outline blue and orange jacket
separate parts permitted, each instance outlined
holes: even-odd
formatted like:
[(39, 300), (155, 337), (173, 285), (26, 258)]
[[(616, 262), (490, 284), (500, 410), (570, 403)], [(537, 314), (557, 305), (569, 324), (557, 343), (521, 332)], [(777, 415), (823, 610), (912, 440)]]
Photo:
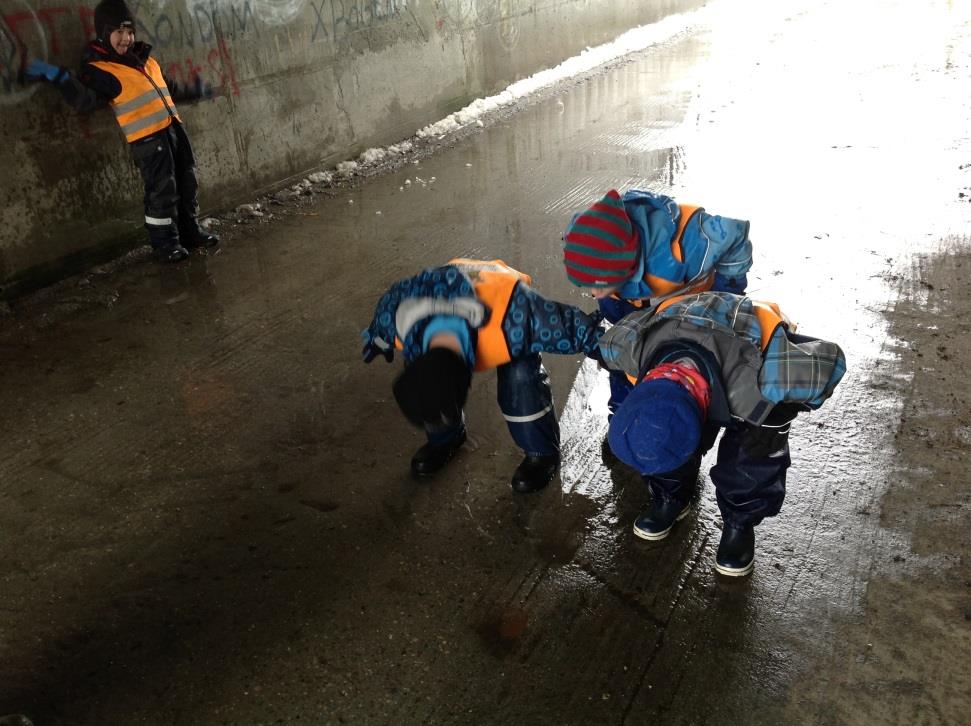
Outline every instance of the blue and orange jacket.
[(614, 322), (652, 298), (711, 290), (736, 294), (744, 293), (747, 282), (746, 276), (752, 265), (752, 245), (749, 239), (749, 222), (710, 214), (700, 207), (689, 205), (680, 205), (668, 196), (636, 189), (625, 192), (622, 198), (625, 209), (637, 232), (641, 246), (638, 271), (613, 296), (615, 304), (602, 305), (609, 321)]
[(443, 323), (464, 342), (465, 357), (476, 371), (489, 370), (524, 356), (542, 352), (570, 354), (595, 352), (600, 335), (599, 315), (586, 313), (573, 306), (549, 300), (532, 290), (530, 277), (497, 260), (453, 259), (445, 266), (427, 269), (415, 276), (395, 283), (379, 300), (371, 324), (362, 334), (364, 344), (384, 349), (393, 346), (402, 351), (407, 362), (426, 352), (430, 330), (441, 330)]

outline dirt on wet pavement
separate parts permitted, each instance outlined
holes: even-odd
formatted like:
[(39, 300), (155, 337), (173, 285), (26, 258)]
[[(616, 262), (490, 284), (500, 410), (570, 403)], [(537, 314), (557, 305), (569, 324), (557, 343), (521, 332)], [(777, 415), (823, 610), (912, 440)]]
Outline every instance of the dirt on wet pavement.
[(971, 654), (971, 567), (966, 556), (971, 549), (971, 480), (968, 473), (971, 438), (971, 389), (966, 381), (967, 361), (971, 353), (971, 290), (966, 279), (971, 267), (971, 241), (966, 237), (947, 237), (927, 253), (916, 255), (908, 268), (893, 277), (899, 295), (886, 313), (892, 336), (886, 344), (900, 365), (876, 373), (872, 382), (876, 396), (890, 392), (902, 402), (891, 445), (894, 451), (891, 485), (883, 498), (865, 513), (875, 524), (866, 528), (875, 556), (868, 564), (862, 611), (835, 623), (826, 652), (809, 675), (798, 680), (790, 693), (787, 716), (819, 723), (962, 723), (971, 709), (971, 684), (967, 675)]

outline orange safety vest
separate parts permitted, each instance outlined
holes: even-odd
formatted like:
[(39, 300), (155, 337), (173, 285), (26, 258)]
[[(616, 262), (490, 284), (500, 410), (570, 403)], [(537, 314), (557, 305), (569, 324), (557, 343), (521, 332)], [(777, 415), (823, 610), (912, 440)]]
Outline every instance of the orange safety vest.
[[(679, 262), (684, 262), (683, 243), (683, 235), (689, 221), (702, 207), (694, 205), (679, 204), (680, 216), (676, 232), (671, 242), (671, 251), (673, 258)], [(678, 281), (673, 281), (646, 273), (644, 279), (655, 296), (665, 296), (682, 289), (685, 283)], [(714, 274), (712, 273), (684, 290), (684, 294), (693, 294), (711, 289), (714, 283)], [(628, 300), (636, 309), (643, 306), (644, 300)], [(613, 295), (616, 299), (620, 299), (618, 295)]]
[[(781, 310), (777, 303), (751, 300), (760, 329), (761, 347), (762, 352), (765, 352), (776, 330), (781, 324), (794, 332), (796, 327)], [(694, 293), (686, 293), (668, 299), (659, 304), (654, 314), (659, 313), (668, 307)], [(627, 374), (628, 379), (633, 385), (637, 383), (635, 377)]]
[(135, 68), (124, 64), (108, 61), (95, 61), (90, 64), (112, 75), (121, 83), (121, 93), (111, 101), (112, 110), (129, 144), (170, 126), (173, 119), (181, 121), (162, 75), (161, 68), (153, 58), (149, 57), (146, 61), (143, 69)]
[(461, 258), (449, 260), (449, 264), (459, 267), (470, 279), (473, 284), (478, 300), (488, 307), (490, 314), (488, 322), (477, 330), (476, 357), (475, 371), (488, 370), (510, 362), (511, 356), (502, 327), (502, 323), (516, 284), (522, 282), (531, 287), (532, 281), (529, 275), (520, 272), (509, 266), (501, 260), (484, 261)]

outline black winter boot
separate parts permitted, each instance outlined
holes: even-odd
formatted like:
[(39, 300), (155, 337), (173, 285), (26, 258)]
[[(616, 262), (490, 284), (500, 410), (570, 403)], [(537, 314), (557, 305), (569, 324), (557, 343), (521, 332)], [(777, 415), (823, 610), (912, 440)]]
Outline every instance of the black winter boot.
[(686, 502), (674, 498), (657, 495), (653, 495), (651, 504), (648, 509), (636, 519), (633, 528), (634, 534), (643, 539), (653, 541), (664, 539), (669, 533), (676, 522), (681, 520), (690, 512), (691, 504), (690, 500)]
[(200, 230), (194, 234), (186, 235), (181, 236), (183, 246), (188, 249), (201, 248), (211, 248), (216, 246), (220, 243), (220, 238), (214, 234)]
[(559, 456), (554, 454), (547, 456), (537, 456), (527, 455), (516, 469), (512, 478), (511, 485), (513, 490), (519, 493), (529, 493), (541, 490), (547, 486), (556, 474), (559, 463)]
[(745, 576), (751, 573), (754, 567), (754, 525), (733, 526), (725, 522), (716, 555), (715, 569), (718, 573), (728, 576)]
[(189, 252), (180, 243), (177, 242), (163, 247), (156, 248), (154, 252), (156, 259), (161, 262), (168, 263), (175, 263), (189, 258)]
[(450, 442), (440, 445), (435, 445), (427, 443), (418, 449), (411, 459), (411, 469), (414, 475), (429, 475), (439, 470), (449, 462), (465, 442), (467, 437), (466, 431), (464, 429), (460, 435)]

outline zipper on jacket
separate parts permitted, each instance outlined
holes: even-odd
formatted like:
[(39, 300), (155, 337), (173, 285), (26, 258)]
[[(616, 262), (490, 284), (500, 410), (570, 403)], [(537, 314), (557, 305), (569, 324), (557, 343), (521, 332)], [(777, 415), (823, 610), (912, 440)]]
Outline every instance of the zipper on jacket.
[(168, 113), (173, 120), (177, 120), (174, 112), (167, 102), (165, 97), (158, 85), (154, 81), (149, 74), (145, 72), (144, 67), (138, 67), (139, 72), (147, 78), (160, 97)]

